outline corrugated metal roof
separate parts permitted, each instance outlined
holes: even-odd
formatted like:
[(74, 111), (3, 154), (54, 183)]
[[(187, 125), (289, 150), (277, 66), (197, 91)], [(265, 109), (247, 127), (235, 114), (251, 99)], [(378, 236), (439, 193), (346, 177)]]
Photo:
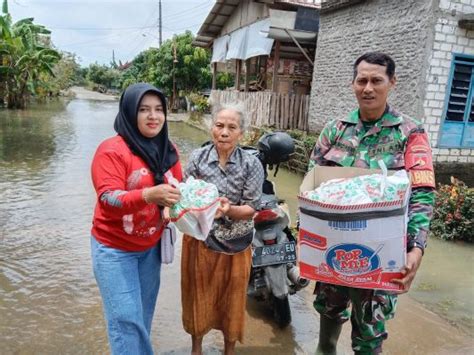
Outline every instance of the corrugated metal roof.
[(201, 26), (195, 39), (193, 42), (194, 45), (204, 47), (208, 47), (212, 44), (212, 40), (218, 37), (223, 27), (236, 8), (239, 6), (240, 0), (217, 0), (213, 7)]
[[(213, 7), (201, 26), (193, 43), (193, 45), (207, 48), (211, 46), (213, 40), (219, 36), (222, 29), (234, 11), (240, 4), (240, 0), (217, 0)], [(256, 0), (256, 2), (265, 3), (269, 5), (280, 4), (284, 4), (321, 9), (321, 0)]]
[(275, 0), (274, 3), (285, 3), (294, 5), (307, 7), (319, 9), (321, 8), (321, 0)]

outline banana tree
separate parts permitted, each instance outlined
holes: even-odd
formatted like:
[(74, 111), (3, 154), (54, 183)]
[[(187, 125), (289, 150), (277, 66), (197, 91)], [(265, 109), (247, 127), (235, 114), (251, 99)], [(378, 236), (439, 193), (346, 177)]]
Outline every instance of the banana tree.
[(12, 108), (25, 108), (29, 94), (34, 93), (36, 87), (41, 79), (49, 76), (54, 76), (53, 67), (61, 57), (59, 53), (50, 47), (49, 40), (49, 36), (51, 32), (41, 25), (34, 24), (33, 18), (26, 18), (13, 23), (9, 13), (7, 0), (3, 1), (3, 13), (0, 17), (0, 54), (1, 58), (0, 67), (0, 76), (3, 86), (3, 95), (7, 100), (7, 107)]
[(3, 102), (6, 91), (7, 72), (4, 68), (8, 63), (7, 53), (11, 50), (11, 44), (9, 43), (11, 39), (11, 17), (7, 16), (8, 12), (8, 5), (6, 0), (4, 0), (2, 8), (2, 14), (0, 17), (0, 75), (0, 100), (2, 104)]

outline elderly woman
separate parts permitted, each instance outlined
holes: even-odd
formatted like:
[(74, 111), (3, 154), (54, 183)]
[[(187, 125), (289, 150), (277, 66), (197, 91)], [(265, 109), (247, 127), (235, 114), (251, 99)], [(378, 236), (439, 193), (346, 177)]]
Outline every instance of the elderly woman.
[(251, 252), (250, 247), (253, 236), (253, 225), (252, 218), (260, 198), (264, 174), (262, 166), (258, 159), (238, 146), (246, 127), (246, 117), (239, 105), (223, 105), (214, 112), (211, 131), (212, 143), (193, 152), (185, 170), (185, 178), (192, 176), (216, 185), (222, 200), (210, 234), (204, 242), (185, 235), (183, 240), (182, 257), (182, 277), (181, 281), (184, 330), (192, 335), (192, 354), (201, 354), (203, 336), (212, 329), (217, 329), (223, 332), (225, 343), (225, 354), (233, 354), (236, 341), (243, 341), (247, 286), (251, 268)]

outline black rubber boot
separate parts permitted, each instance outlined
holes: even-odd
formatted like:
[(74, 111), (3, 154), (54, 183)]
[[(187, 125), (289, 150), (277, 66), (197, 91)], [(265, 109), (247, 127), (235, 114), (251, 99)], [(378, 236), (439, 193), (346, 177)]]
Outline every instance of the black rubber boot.
[(320, 326), (319, 341), (318, 346), (316, 352), (317, 355), (335, 355), (336, 353), (337, 342), (342, 329), (342, 325), (334, 320), (321, 315), (320, 320)]

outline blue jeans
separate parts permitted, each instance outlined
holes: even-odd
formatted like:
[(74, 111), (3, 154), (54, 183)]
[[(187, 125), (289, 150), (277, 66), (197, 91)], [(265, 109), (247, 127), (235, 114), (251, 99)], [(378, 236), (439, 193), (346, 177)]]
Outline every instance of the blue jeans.
[(129, 355), (138, 354), (153, 354), (150, 336), (150, 331), (160, 283), (161, 257), (159, 243), (151, 249), (141, 252), (128, 252), (108, 247), (96, 241), (95, 237), (91, 237), (91, 251), (94, 274), (102, 297), (105, 319), (107, 324), (108, 336), (112, 354), (125, 354)]

